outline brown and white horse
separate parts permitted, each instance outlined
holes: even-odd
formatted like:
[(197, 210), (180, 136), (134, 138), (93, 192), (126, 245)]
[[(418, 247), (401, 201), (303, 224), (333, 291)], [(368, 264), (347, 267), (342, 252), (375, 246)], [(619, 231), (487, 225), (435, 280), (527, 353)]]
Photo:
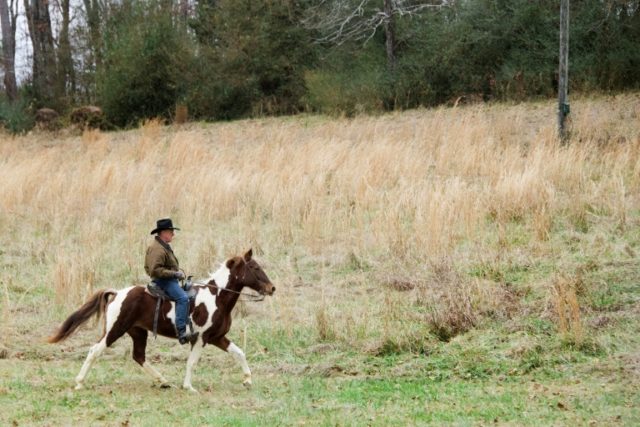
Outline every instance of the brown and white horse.
[[(199, 332), (197, 341), (192, 344), (183, 385), (185, 389), (196, 392), (191, 383), (192, 371), (199, 359), (202, 349), (208, 344), (212, 344), (231, 354), (241, 366), (244, 374), (243, 385), (251, 386), (251, 372), (247, 364), (244, 352), (225, 337), (230, 329), (232, 321), (231, 313), (244, 287), (248, 287), (264, 295), (273, 295), (275, 288), (263, 270), (253, 258), (250, 250), (242, 257), (238, 256), (228, 259), (210, 278), (207, 285), (194, 285), (197, 291), (195, 302), (190, 305), (190, 316), (195, 331)], [(153, 327), (156, 298), (150, 295), (143, 286), (134, 286), (119, 290), (108, 289), (96, 292), (85, 304), (66, 319), (55, 334), (47, 340), (52, 343), (62, 341), (68, 337), (81, 325), (95, 315), (106, 313), (103, 337), (91, 349), (76, 379), (76, 389), (81, 389), (85, 378), (91, 366), (104, 350), (126, 333), (130, 335), (133, 341), (133, 359), (163, 387), (169, 387), (168, 381), (145, 360), (145, 355), (148, 333)], [(176, 339), (175, 324), (175, 302), (163, 301), (157, 327), (158, 334)]]

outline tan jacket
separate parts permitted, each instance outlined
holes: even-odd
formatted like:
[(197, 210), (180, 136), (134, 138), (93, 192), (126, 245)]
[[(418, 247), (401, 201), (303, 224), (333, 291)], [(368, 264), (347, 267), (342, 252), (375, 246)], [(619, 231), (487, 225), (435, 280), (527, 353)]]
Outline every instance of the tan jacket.
[(162, 241), (156, 236), (154, 240), (148, 248), (146, 253), (145, 262), (145, 270), (152, 279), (164, 279), (173, 278), (175, 273), (179, 270), (179, 263), (170, 246), (166, 243)]

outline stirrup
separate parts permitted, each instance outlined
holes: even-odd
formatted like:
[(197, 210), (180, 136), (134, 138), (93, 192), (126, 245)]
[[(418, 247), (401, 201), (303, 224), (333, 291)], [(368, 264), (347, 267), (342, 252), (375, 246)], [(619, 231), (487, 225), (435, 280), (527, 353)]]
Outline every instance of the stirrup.
[(193, 345), (197, 341), (199, 334), (198, 332), (193, 332), (191, 333), (185, 333), (179, 336), (178, 340), (181, 345), (185, 344), (188, 342)]

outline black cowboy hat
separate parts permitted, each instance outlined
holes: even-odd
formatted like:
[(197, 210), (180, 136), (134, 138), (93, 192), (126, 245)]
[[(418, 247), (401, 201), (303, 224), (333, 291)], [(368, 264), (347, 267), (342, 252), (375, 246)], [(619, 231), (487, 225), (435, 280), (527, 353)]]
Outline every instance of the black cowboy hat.
[(160, 231), (169, 229), (172, 230), (180, 230), (180, 228), (174, 227), (170, 218), (165, 218), (157, 220), (157, 224), (156, 229), (152, 230), (150, 234), (154, 234), (160, 232)]

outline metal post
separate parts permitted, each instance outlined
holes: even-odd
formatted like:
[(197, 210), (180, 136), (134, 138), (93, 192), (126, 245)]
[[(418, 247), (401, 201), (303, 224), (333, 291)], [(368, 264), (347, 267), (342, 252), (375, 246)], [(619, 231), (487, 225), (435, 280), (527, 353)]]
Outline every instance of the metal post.
[(558, 116), (559, 136), (564, 143), (566, 137), (565, 120), (570, 112), (568, 100), (568, 63), (569, 41), (569, 0), (561, 0), (560, 11), (560, 32), (558, 86), (558, 103), (559, 105)]

